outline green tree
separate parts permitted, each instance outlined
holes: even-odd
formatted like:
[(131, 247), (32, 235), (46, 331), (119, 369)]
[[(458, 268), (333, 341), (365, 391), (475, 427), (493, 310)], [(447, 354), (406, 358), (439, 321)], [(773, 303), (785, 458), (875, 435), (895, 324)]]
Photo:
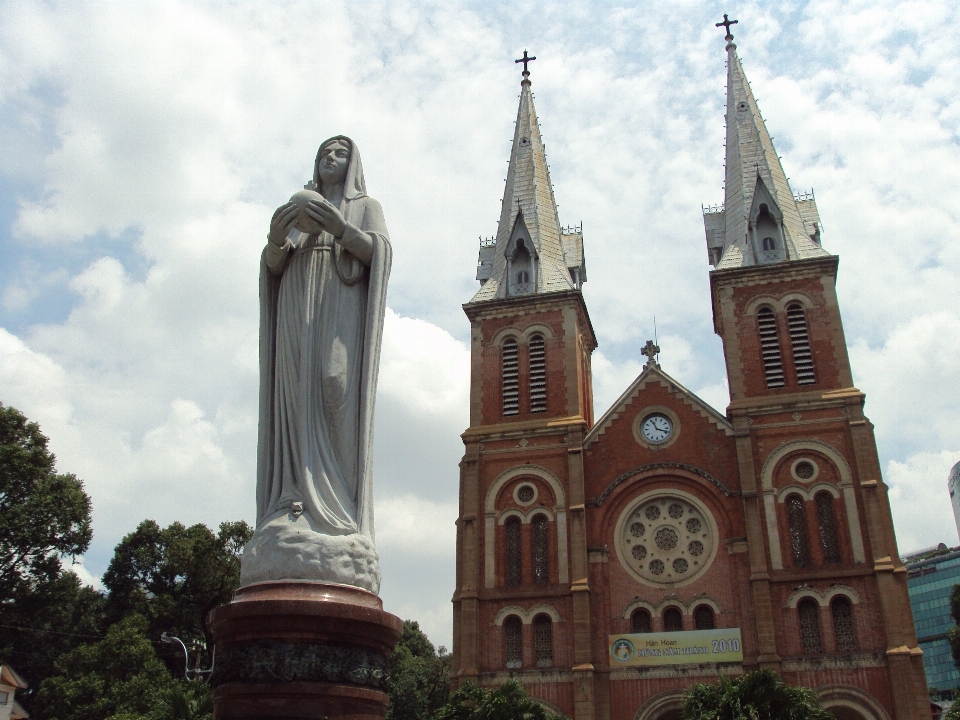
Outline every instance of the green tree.
[(471, 683), (464, 684), (451, 694), (449, 701), (435, 716), (436, 720), (562, 720), (561, 716), (555, 715), (534, 699), (530, 698), (520, 683), (511, 679), (491, 692)]
[[(239, 586), (240, 558), (243, 546), (252, 536), (252, 529), (243, 521), (221, 524), (218, 535), (202, 524), (187, 527), (177, 522), (164, 529), (152, 520), (145, 520), (119, 543), (102, 581), (108, 590), (108, 615), (113, 621), (135, 613), (147, 618), (150, 637), (157, 638), (166, 631), (188, 644), (200, 642), (212, 647), (212, 639), (206, 624), (206, 615), (218, 605), (228, 602)], [(163, 652), (171, 667), (182, 671), (182, 656), (176, 648)]]
[(198, 681), (196, 682), (181, 682), (169, 690), (161, 699), (160, 703), (146, 716), (146, 720), (213, 720), (213, 704), (210, 687), (206, 682)]
[(36, 703), (38, 716), (47, 720), (118, 720), (122, 717), (141, 717), (157, 707), (175, 683), (166, 667), (157, 657), (152, 643), (146, 636), (147, 622), (134, 614), (112, 625), (104, 638), (98, 642), (81, 645), (59, 658), (56, 663), (56, 672), (41, 683)]
[(426, 635), (421, 631), (417, 622), (406, 620), (403, 624), (403, 635), (390, 657), (390, 705), (387, 711), (387, 720), (430, 720), (438, 709), (444, 705), (448, 698), (449, 656), (442, 647), (437, 651)]
[(61, 557), (79, 555), (86, 551), (92, 538), (90, 498), (84, 491), (82, 482), (71, 474), (57, 474), (55, 467), (55, 457), (48, 449), (48, 438), (41, 433), (37, 423), (29, 422), (26, 417), (14, 408), (0, 405), (0, 607), (15, 600), (17, 596), (56, 580), (61, 572)]
[(758, 670), (733, 679), (721, 677), (718, 684), (695, 684), (686, 691), (682, 709), (682, 719), (687, 720), (833, 720), (833, 715), (822, 707), (813, 691), (807, 688), (788, 685), (775, 672), (768, 670)]

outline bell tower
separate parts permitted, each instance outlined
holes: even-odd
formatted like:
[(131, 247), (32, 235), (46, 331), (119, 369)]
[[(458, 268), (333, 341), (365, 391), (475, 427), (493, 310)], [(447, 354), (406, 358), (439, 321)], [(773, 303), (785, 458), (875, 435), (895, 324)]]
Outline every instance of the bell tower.
[[(453, 679), (501, 685), (506, 652), (506, 667), (564, 668), (575, 675), (590, 674), (590, 606), (586, 590), (587, 556), (584, 522), (582, 439), (593, 423), (591, 355), (597, 344), (580, 288), (587, 278), (581, 228), (563, 228), (559, 221), (534, 102), (525, 51), (518, 113), (497, 234), (481, 242), (477, 273), (480, 289), (463, 307), (471, 325), (470, 427), (461, 435), (466, 449), (460, 465), (460, 512), (457, 524), (457, 584), (454, 599)], [(581, 683), (585, 697), (574, 699), (574, 682), (534, 688), (538, 696), (562, 706), (592, 702), (592, 682)]]
[[(790, 670), (804, 665), (795, 658), (816, 652), (842, 652), (844, 634), (837, 629), (834, 649), (822, 644), (812, 630), (815, 623), (870, 623), (885, 635), (884, 665), (898, 718), (922, 718), (929, 712), (921, 656), (911, 618), (904, 568), (899, 558), (886, 487), (882, 478), (872, 425), (862, 412), (866, 396), (854, 386), (836, 291), (839, 258), (822, 247), (820, 219), (813, 193), (792, 192), (738, 56), (726, 19), (727, 77), (725, 205), (704, 210), (715, 331), (722, 339), (730, 392), (727, 416), (733, 426), (740, 474), (750, 567), (750, 590), (756, 617), (760, 665), (776, 669), (793, 682), (803, 682), (803, 676)], [(851, 587), (864, 602), (835, 608), (830, 588)]]

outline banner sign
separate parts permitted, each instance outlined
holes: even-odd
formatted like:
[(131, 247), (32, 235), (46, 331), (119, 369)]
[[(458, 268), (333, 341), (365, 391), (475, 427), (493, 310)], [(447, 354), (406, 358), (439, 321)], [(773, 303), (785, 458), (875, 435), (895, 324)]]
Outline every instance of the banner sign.
[(726, 628), (724, 629), (613, 635), (609, 636), (609, 647), (611, 667), (627, 667), (709, 663), (742, 662), (743, 658), (740, 628)]

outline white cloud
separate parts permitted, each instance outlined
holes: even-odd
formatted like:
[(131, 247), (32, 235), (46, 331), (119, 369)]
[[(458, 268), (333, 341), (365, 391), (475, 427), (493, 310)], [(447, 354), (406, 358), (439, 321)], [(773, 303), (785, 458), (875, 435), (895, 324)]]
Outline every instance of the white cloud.
[[(475, 292), (476, 237), (494, 234), (516, 108), (516, 53), (527, 47), (540, 58), (531, 70), (562, 222), (584, 224), (589, 275), (585, 296), (601, 346), (594, 358), (596, 410), (602, 413), (642, 370), (641, 346), (658, 324), (663, 368), (722, 412), (727, 401), (721, 345), (712, 328), (706, 258), (698, 204), (722, 200), (724, 57), (715, 21), (723, 9), (707, 1), (664, 5), (654, 26), (642, 8), (544, 3), (523, 6), (395, 3), (206, 5), (186, 2), (54, 5), (22, 2), (0, 8), (0, 130), (7, 141), (0, 159), (0, 253), (0, 399), (41, 422), (62, 467), (83, 477), (94, 499), (96, 537), (86, 562), (93, 574), (105, 568), (114, 544), (142, 519), (218, 522), (252, 515), (257, 391), (257, 265), (271, 211), (308, 179), (317, 144), (344, 131), (360, 144), (371, 194), (383, 204), (395, 252), (378, 401), (375, 463), (386, 590), (403, 615), (421, 619), (435, 641), (449, 643), (453, 563), (430, 554), (454, 532), (446, 519), (457, 498), (461, 433), (468, 421), (469, 327), (459, 306)], [(945, 0), (861, 5), (816, 0), (795, 7), (755, 4), (743, 7), (736, 41), (795, 190), (815, 186), (828, 250), (842, 255), (838, 288), (852, 360), (893, 491), (945, 507), (942, 468), (926, 461), (958, 446), (960, 299), (960, 99), (959, 9)], [(950, 528), (896, 511), (902, 546)]]
[(960, 450), (929, 453), (918, 453), (910, 456), (903, 461), (891, 460), (887, 467), (885, 479), (889, 487), (889, 497), (896, 527), (898, 543), (901, 554), (944, 543), (951, 547), (958, 543), (957, 526), (947, 492), (947, 481), (949, 470), (960, 458)]

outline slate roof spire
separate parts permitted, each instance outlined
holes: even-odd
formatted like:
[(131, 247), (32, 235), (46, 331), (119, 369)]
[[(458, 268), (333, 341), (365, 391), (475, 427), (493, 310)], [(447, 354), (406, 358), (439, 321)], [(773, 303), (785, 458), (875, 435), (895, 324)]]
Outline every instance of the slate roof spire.
[(722, 25), (726, 27), (727, 80), (725, 192), (724, 207), (704, 207), (704, 219), (710, 263), (718, 269), (788, 261), (828, 255), (820, 246), (820, 221), (812, 191), (796, 197), (792, 191), (742, 66), (729, 26), (735, 23), (725, 16)]
[(524, 63), (519, 106), (496, 239), (482, 240), (477, 275), (481, 288), (470, 303), (520, 295), (554, 292), (579, 289), (586, 276), (580, 227), (568, 230), (561, 227), (533, 98), (527, 62), (536, 58), (525, 56), (520, 61)]

